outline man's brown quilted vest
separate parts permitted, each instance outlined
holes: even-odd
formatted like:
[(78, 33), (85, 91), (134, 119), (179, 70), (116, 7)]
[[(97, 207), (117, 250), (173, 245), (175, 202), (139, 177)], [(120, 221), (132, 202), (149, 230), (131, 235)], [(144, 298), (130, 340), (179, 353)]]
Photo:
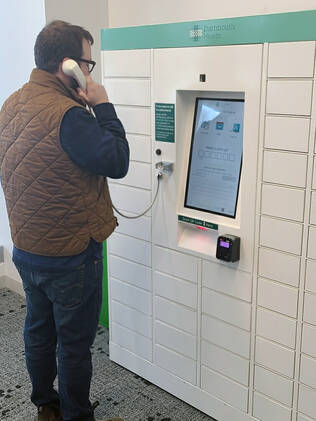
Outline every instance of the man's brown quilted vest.
[(7, 99), (0, 112), (0, 169), (1, 181), (4, 192), (13, 242), (17, 248), (36, 254), (50, 256), (70, 256), (85, 251), (91, 238), (100, 243), (113, 232), (117, 224), (113, 212), (106, 179), (101, 176), (96, 176), (75, 165), (61, 147), (59, 135), (61, 122), (65, 113), (72, 107), (83, 106), (75, 92), (69, 89), (55, 76), (47, 72), (35, 69), (31, 73), (30, 81)]

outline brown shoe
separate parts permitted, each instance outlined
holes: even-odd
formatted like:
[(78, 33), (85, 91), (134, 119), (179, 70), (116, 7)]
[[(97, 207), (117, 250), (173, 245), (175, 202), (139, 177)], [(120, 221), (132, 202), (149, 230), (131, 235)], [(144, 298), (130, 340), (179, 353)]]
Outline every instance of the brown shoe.
[(57, 405), (51, 404), (53, 405), (43, 405), (38, 408), (38, 412), (37, 421), (62, 421), (62, 416), (60, 410), (60, 409)]

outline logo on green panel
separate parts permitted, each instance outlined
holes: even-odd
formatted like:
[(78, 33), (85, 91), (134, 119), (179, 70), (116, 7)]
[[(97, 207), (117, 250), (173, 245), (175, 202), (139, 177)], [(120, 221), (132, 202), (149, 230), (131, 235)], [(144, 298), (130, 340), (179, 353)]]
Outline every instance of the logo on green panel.
[(208, 25), (206, 24), (201, 27), (197, 24), (195, 24), (189, 33), (190, 38), (197, 42), (202, 39), (209, 41), (221, 39), (225, 34), (236, 30), (236, 25), (232, 23), (226, 23), (224, 24), (212, 24)]
[(203, 29), (200, 28), (198, 24), (194, 25), (193, 29), (190, 30), (190, 38), (193, 38), (194, 41), (198, 41), (203, 35)]

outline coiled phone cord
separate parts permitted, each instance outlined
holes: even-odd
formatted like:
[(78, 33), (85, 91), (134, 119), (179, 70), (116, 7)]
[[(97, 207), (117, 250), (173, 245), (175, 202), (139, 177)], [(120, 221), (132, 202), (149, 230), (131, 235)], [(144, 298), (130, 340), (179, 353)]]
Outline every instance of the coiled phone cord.
[(157, 198), (159, 190), (160, 185), (160, 181), (162, 177), (162, 173), (158, 173), (157, 178), (158, 181), (156, 193), (152, 203), (151, 204), (145, 211), (138, 215), (134, 216), (130, 216), (122, 213), (112, 204), (114, 210), (121, 216), (128, 219), (135, 219), (139, 218), (147, 213), (153, 206)]

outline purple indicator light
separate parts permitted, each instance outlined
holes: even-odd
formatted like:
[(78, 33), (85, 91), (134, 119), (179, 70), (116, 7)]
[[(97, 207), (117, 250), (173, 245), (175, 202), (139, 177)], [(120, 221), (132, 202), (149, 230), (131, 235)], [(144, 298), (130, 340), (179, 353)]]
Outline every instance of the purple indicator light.
[(220, 240), (220, 246), (222, 247), (229, 248), (230, 245), (229, 242), (226, 242), (222, 240)]

